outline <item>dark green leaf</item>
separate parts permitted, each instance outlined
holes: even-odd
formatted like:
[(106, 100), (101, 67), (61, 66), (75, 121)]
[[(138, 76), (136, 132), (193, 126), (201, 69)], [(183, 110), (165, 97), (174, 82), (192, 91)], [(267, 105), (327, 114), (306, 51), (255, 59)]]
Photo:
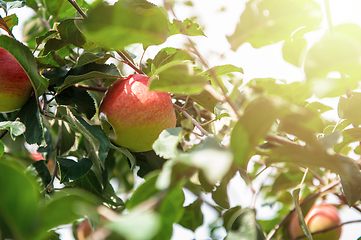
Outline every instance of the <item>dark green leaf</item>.
[(159, 156), (153, 151), (151, 150), (152, 151), (137, 153), (133, 153), (135, 158), (136, 158), (136, 165), (140, 168), (137, 172), (137, 175), (142, 178), (152, 171), (159, 169), (161, 169), (166, 160), (166, 159), (163, 158)]
[(62, 48), (67, 46), (68, 44), (67, 42), (60, 39), (54, 37), (54, 38), (49, 39), (46, 43), (43, 50), (41, 55), (44, 56), (51, 52), (52, 51), (56, 51)]
[(306, 27), (310, 31), (316, 29), (322, 21), (322, 12), (320, 6), (312, 0), (269, 0), (259, 1), (253, 0), (246, 3), (246, 8), (242, 15), (233, 35), (228, 37), (228, 39), (234, 51), (241, 45), (246, 42), (251, 43), (253, 47), (257, 48), (284, 40), (290, 36), (296, 30), (301, 27)]
[(117, 196), (112, 185), (108, 182), (102, 194), (102, 199), (105, 205), (106, 204), (109, 208), (114, 209), (116, 209), (122, 206), (124, 206), (124, 203), (122, 199)]
[(26, 130), (24, 134), (25, 139), (27, 143), (32, 144), (36, 144), (40, 145), (43, 143), (44, 139), (44, 130), (39, 110), (35, 96), (32, 96), (28, 101), (20, 110), (18, 115), (20, 119), (21, 122), (25, 124)]
[(102, 1), (89, 11), (88, 16), (84, 21), (84, 33), (90, 38), (110, 48), (121, 49), (133, 43), (141, 43), (145, 46), (152, 45), (157, 45), (163, 43), (167, 38), (169, 34), (168, 27), (168, 21), (162, 10), (155, 5), (145, 1), (141, 4), (130, 1), (122, 0), (117, 2), (112, 7)]
[(35, 61), (34, 57), (29, 48), (12, 38), (5, 35), (0, 35), (0, 46), (10, 52), (17, 60), (23, 68), (28, 75), (33, 85), (37, 95), (38, 96), (42, 95), (45, 91), (48, 85), (47, 81), (39, 75), (36, 61)]
[(205, 36), (205, 35), (203, 31), (198, 24), (192, 21), (192, 20), (188, 18), (182, 21), (174, 19), (172, 23), (169, 24), (170, 35), (181, 34), (191, 36)]
[(84, 113), (89, 120), (94, 116), (96, 112), (95, 103), (93, 99), (90, 95), (86, 90), (77, 88), (73, 86), (72, 86), (65, 89), (58, 94), (57, 94), (55, 98), (58, 104), (62, 105), (66, 105), (75, 106), (76, 110), (82, 113)]
[(1, 157), (4, 153), (5, 151), (5, 147), (2, 141), (0, 139), (0, 159)]
[(179, 223), (181, 225), (186, 228), (191, 230), (194, 231), (200, 226), (203, 224), (203, 214), (201, 210), (201, 208), (203, 201), (199, 198), (191, 204), (185, 207), (184, 213), (182, 218)]
[(87, 158), (83, 158), (77, 162), (73, 160), (64, 158), (61, 158), (57, 157), (57, 161), (59, 166), (60, 172), (60, 183), (68, 182), (72, 182), (82, 177), (86, 174), (88, 173), (91, 168), (92, 164), (91, 160)]
[(47, 166), (44, 160), (38, 160), (40, 161), (35, 161), (32, 165), (40, 178), (41, 178), (42, 182), (45, 187), (51, 182), (51, 175)]
[(110, 54), (101, 54), (103, 55), (98, 54), (94, 54), (89, 52), (85, 52), (80, 56), (76, 65), (75, 68), (91, 63), (96, 62), (94, 63), (100, 64), (104, 64), (108, 59), (112, 57), (112, 55)]
[(59, 54), (54, 51), (52, 51), (47, 54), (48, 55), (37, 57), (37, 61), (39, 65), (39, 68), (46, 68), (48, 67), (57, 68), (65, 66), (66, 64), (65, 60), (60, 57)]
[(99, 181), (95, 174), (91, 169), (87, 174), (80, 178), (75, 181), (75, 186), (82, 189), (86, 190), (99, 197), (101, 197), (102, 196), (103, 188), (102, 184)]
[(158, 177), (158, 173), (152, 173), (148, 175), (147, 176), (145, 180), (147, 180), (139, 186), (134, 192), (131, 197), (126, 203), (126, 205), (127, 209), (131, 209), (135, 207), (141, 203), (147, 200), (158, 193), (160, 191), (156, 188), (155, 184), (157, 180)]
[(45, 40), (51, 37), (56, 34), (57, 34), (57, 31), (55, 30), (51, 30), (49, 31), (45, 34), (41, 36), (35, 38), (37, 44), (39, 45)]
[(63, 85), (58, 89), (58, 93), (59, 92), (72, 85), (78, 83), (82, 81), (100, 78), (102, 79), (111, 78), (115, 79), (120, 77), (121, 76), (117, 68), (114, 64), (104, 64), (90, 63), (85, 65), (71, 69), (68, 73), (68, 75), (65, 79)]

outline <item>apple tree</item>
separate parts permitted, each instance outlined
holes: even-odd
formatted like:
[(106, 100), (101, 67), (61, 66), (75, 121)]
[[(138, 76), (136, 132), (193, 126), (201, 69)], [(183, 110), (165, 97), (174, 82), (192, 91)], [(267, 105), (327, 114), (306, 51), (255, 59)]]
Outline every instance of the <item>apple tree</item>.
[[(295, 82), (269, 77), (243, 81), (243, 68), (236, 63), (211, 65), (196, 43), (196, 39), (207, 37), (197, 17), (181, 19), (176, 14), (179, 7), (193, 8), (192, 1), (159, 1), (155, 4), (145, 0), (119, 0), (112, 4), (105, 1), (67, 0), (0, 0), (0, 6), (3, 10), (0, 17), (0, 48), (11, 54), (18, 62), (32, 84), (32, 94), (22, 107), (0, 113), (0, 238), (26, 240), (60, 239), (59, 228), (70, 223), (75, 239), (169, 239), (173, 236), (175, 225), (194, 232), (201, 227), (208, 230), (208, 238), (215, 239), (300, 239), (289, 226), (292, 218), (297, 217), (305, 238), (319, 237), (347, 223), (336, 218), (328, 228), (314, 232), (303, 218), (315, 203), (326, 202), (332, 196), (338, 208), (349, 206), (360, 212), (361, 186), (360, 160), (361, 121), (359, 81), (361, 77), (361, 26), (350, 23), (334, 26), (328, 0), (321, 5), (312, 0), (248, 0), (233, 34), (226, 36), (232, 52), (246, 43), (257, 49), (281, 42), (283, 59), (304, 73), (304, 80)], [(134, 108), (131, 101), (123, 103), (113, 113), (121, 112), (126, 104), (128, 112), (108, 127), (100, 123), (99, 110), (105, 92), (118, 79), (126, 82), (130, 73), (148, 79), (149, 91), (166, 93), (172, 111), (165, 115), (162, 108), (154, 110), (155, 102), (144, 109)], [(174, 117), (174, 123), (159, 130), (147, 150), (135, 151), (118, 143), (148, 140), (156, 125), (148, 125)], [(247, 193), (241, 196), (251, 200), (249, 206), (234, 204), (229, 200), (235, 195), (228, 186), (234, 178), (247, 185)], [(17, 8), (33, 9), (33, 15), (23, 25), (24, 39), (16, 39), (12, 30), (18, 23)], [(257, 213), (259, 204), (275, 211), (271, 219), (261, 219)], [(131, 133), (117, 142), (111, 135), (120, 132), (116, 128), (125, 124)], [(172, 45), (168, 40), (176, 35), (186, 40), (181, 47)], [(316, 42), (307, 41), (307, 35), (321, 32), (323, 36)], [(212, 224), (205, 221), (206, 209), (216, 215)], [(324, 114), (333, 110), (337, 119), (327, 119)], [(326, 99), (337, 100), (335, 107), (324, 104)], [(80, 227), (85, 219), (92, 229), (87, 231)], [(325, 22), (329, 23), (327, 32), (320, 26)], [(2, 99), (0, 94), (0, 104), (9, 104), (9, 100)], [(147, 55), (150, 49), (158, 49), (154, 55)], [(8, 83), (13, 80), (0, 74)], [(112, 114), (113, 107), (108, 107), (108, 115)], [(139, 129), (132, 130), (140, 121)], [(127, 116), (137, 116), (137, 121)]]

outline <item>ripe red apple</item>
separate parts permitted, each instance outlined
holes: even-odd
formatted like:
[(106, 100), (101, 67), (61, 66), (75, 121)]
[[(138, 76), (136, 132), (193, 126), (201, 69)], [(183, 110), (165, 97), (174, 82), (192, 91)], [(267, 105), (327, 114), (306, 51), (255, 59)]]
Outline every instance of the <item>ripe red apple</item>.
[(29, 99), (33, 89), (32, 84), (28, 76), (17, 60), (5, 49), (0, 47), (0, 112), (10, 112), (22, 107), (27, 101)]
[(148, 83), (150, 78), (148, 76), (135, 74), (129, 76), (125, 79), (121, 78), (117, 80), (109, 87), (102, 100), (99, 109), (99, 117), (102, 127), (109, 138), (114, 144), (127, 148), (133, 152), (142, 152), (151, 150), (154, 142), (162, 131), (167, 128), (175, 127), (176, 123), (176, 116), (173, 107), (172, 100), (167, 92), (149, 91)]
[[(311, 233), (318, 231), (337, 225), (341, 223), (339, 216), (338, 209), (332, 205), (326, 204), (320, 205), (314, 205), (307, 214), (305, 218), (305, 222), (309, 229)], [(341, 228), (339, 227), (326, 232), (320, 233), (313, 235), (313, 240), (339, 240), (341, 235)], [(292, 238), (303, 235), (305, 234), (299, 224), (298, 218), (295, 213), (291, 221), (289, 227), (289, 231)], [(305, 237), (301, 239), (306, 239)]]

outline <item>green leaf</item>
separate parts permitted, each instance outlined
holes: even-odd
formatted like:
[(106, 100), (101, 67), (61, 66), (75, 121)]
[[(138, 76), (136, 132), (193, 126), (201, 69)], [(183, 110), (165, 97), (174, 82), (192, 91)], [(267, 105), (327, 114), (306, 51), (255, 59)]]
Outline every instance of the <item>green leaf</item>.
[(3, 18), (0, 15), (0, 29), (2, 29), (8, 32), (9, 35), (11, 35), (12, 28), (17, 25), (18, 25), (18, 19), (16, 15), (14, 14), (7, 16)]
[(60, 105), (66, 105), (75, 106), (75, 109), (80, 112), (85, 114), (88, 119), (90, 120), (95, 115), (96, 111), (94, 99), (91, 96), (86, 90), (77, 88), (73, 86), (72, 86), (65, 89), (55, 96), (55, 98), (56, 102)]
[(1, 157), (4, 153), (5, 151), (5, 147), (2, 141), (0, 139), (0, 159)]
[(40, 76), (38, 72), (37, 66), (37, 62), (35, 61), (34, 57), (29, 48), (14, 39), (4, 35), (0, 35), (0, 46), (10, 52), (17, 60), (23, 68), (28, 75), (34, 87), (37, 97), (43, 94), (48, 86), (47, 80)]
[(192, 152), (188, 158), (190, 162), (191, 166), (195, 166), (202, 170), (205, 177), (209, 183), (214, 184), (222, 180), (222, 179), (228, 172), (232, 164), (233, 160), (233, 155), (231, 151), (224, 147), (220, 145), (218, 141), (214, 138), (208, 137), (202, 144), (202, 145), (193, 152)]
[(159, 230), (160, 228), (160, 218), (158, 214), (152, 211), (142, 211), (138, 210), (136, 211), (132, 211), (128, 214), (123, 215), (119, 215), (117, 218), (112, 221), (107, 222), (105, 226), (112, 231), (123, 237), (126, 239), (133, 239), (152, 240)]
[[(0, 201), (0, 227), (2, 230), (2, 237), (17, 239), (31, 239), (34, 231), (34, 221), (37, 215), (37, 209), (39, 198), (38, 186), (33, 178), (23, 172), (25, 170), (12, 162), (1, 159), (0, 164), (0, 192), (1, 196)], [(9, 232), (9, 236), (3, 235), (3, 229), (7, 229)]]
[[(44, 2), (46, 9), (54, 18), (59, 20), (67, 18), (71, 18), (75, 17), (76, 12), (77, 12), (75, 8), (66, 0), (41, 0)], [(79, 7), (82, 8), (88, 8), (89, 6), (85, 0), (77, 0), (76, 2)]]
[(134, 192), (130, 198), (126, 203), (127, 210), (128, 209), (132, 209), (143, 202), (149, 199), (153, 196), (160, 192), (159, 191), (156, 187), (156, 183), (158, 175), (158, 173), (154, 172), (150, 173), (145, 179), (146, 181), (141, 184)]
[(66, 65), (66, 64), (65, 60), (61, 58), (58, 53), (54, 51), (50, 51), (47, 55), (43, 56), (37, 57), (38, 65), (39, 63), (39, 68), (45, 68), (49, 67), (53, 68), (62, 67)]
[(234, 240), (238, 239), (251, 240), (262, 240), (266, 239), (258, 224), (256, 220), (256, 213), (254, 209), (246, 208), (245, 209), (241, 209), (235, 212), (232, 217), (233, 222), (231, 226), (230, 230), (227, 235), (226, 240)]
[(24, 134), (25, 139), (27, 143), (32, 144), (36, 144), (40, 145), (43, 143), (44, 139), (44, 129), (42, 123), (42, 121), (37, 103), (35, 96), (32, 96), (28, 101), (20, 110), (18, 115), (20, 119), (21, 122), (25, 124), (26, 130)]
[(61, 39), (78, 47), (82, 47), (86, 42), (86, 40), (82, 33), (80, 32), (75, 23), (76, 20), (74, 19), (67, 19), (63, 21), (57, 26), (57, 29), (61, 37)]
[(75, 181), (75, 186), (82, 189), (86, 190), (96, 196), (101, 197), (102, 195), (103, 189), (103, 185), (100, 183), (93, 170), (89, 170), (87, 174), (80, 178)]
[(323, 168), (328, 169), (335, 173), (340, 175), (343, 191), (350, 206), (352, 205), (361, 198), (361, 186), (357, 183), (361, 181), (361, 173), (358, 166), (354, 160), (345, 156), (336, 154), (332, 155), (322, 148), (306, 148), (300, 145), (285, 142), (282, 146), (275, 147), (267, 160), (267, 163), (284, 162), (290, 162), (311, 168)]
[(66, 153), (74, 146), (75, 142), (75, 132), (72, 130), (67, 122), (62, 122), (60, 133), (58, 131), (58, 134), (61, 134), (59, 145), (59, 156), (64, 154)]
[(80, 117), (74, 116), (71, 111), (66, 106), (60, 106), (56, 109), (58, 110), (56, 116), (61, 119), (67, 122), (80, 132), (89, 142), (92, 148), (97, 157), (97, 162), (93, 162), (95, 166), (99, 168), (99, 169), (104, 167), (104, 160), (110, 147), (110, 142), (103, 130), (99, 128), (89, 125), (85, 120)]
[(163, 158), (159, 156), (152, 150), (150, 151), (137, 153), (133, 153), (136, 159), (136, 165), (140, 168), (137, 172), (137, 175), (142, 178), (151, 172), (158, 169), (162, 169), (163, 164), (167, 161)]
[(120, 207), (124, 206), (124, 203), (122, 199), (118, 197), (114, 190), (113, 186), (108, 181), (102, 194), (102, 196), (103, 204), (104, 204), (108, 207), (115, 210)]
[(115, 144), (110, 143), (110, 147), (113, 149), (115, 149), (119, 151), (127, 157), (130, 162), (131, 167), (129, 168), (133, 169), (134, 169), (134, 168), (136, 164), (136, 160), (134, 156), (132, 155), (128, 149), (123, 147), (114, 145)]
[(290, 36), (297, 28), (306, 27), (310, 31), (316, 29), (322, 21), (322, 11), (319, 5), (312, 0), (266, 0), (260, 1), (252, 0), (246, 3), (246, 8), (243, 13), (233, 35), (228, 37), (228, 40), (231, 46), (234, 51), (245, 42), (251, 43), (253, 47), (257, 48), (284, 40)]
[(167, 194), (164, 198), (158, 210), (159, 214), (161, 218), (161, 230), (155, 238), (159, 240), (166, 239), (170, 239), (172, 235), (173, 231), (173, 224), (178, 222), (182, 218), (184, 211), (183, 204), (185, 197), (182, 188), (182, 184), (180, 183), (173, 187)]
[(310, 231), (305, 222), (301, 207), (300, 208), (299, 201), (299, 194), (300, 190), (301, 189), (297, 188), (292, 193), (295, 204), (295, 208), (298, 218), (300, 225), (304, 232), (306, 237), (310, 240), (313, 240), (312, 235)]
[[(307, 42), (305, 38), (301, 37), (297, 37), (293, 35), (289, 38), (285, 40), (283, 44), (282, 51), (283, 59), (297, 67), (301, 67), (304, 61), (306, 54), (307, 46)], [(302, 31), (304, 29), (302, 29), (298, 31)]]
[(10, 134), (13, 139), (14, 139), (14, 137), (18, 136), (24, 133), (26, 128), (24, 124), (18, 121), (2, 121), (4, 122), (0, 122), (0, 130), (6, 130), (10, 131)]
[(41, 36), (35, 38), (37, 45), (39, 45), (45, 40), (49, 40), (49, 38), (50, 38), (54, 35), (58, 33), (56, 30), (51, 30), (49, 31), (45, 34)]
[(35, 170), (38, 175), (41, 179), (44, 186), (44, 187), (48, 186), (48, 185), (51, 181), (51, 175), (47, 166), (44, 160), (38, 160), (40, 161), (36, 161), (30, 165), (35, 169)]
[(121, 76), (117, 67), (113, 64), (107, 65), (109, 64), (101, 64), (93, 63), (94, 62), (74, 68), (69, 71), (67, 76), (62, 86), (58, 89), (58, 93), (60, 92), (66, 88), (71, 86), (82, 81), (100, 78), (101, 79), (113, 78), (114, 79), (121, 77)]
[(73, 160), (64, 158), (61, 158), (57, 157), (57, 161), (59, 166), (60, 172), (60, 183), (68, 182), (72, 182), (82, 177), (89, 172), (93, 164), (91, 160), (87, 158), (83, 158), (77, 162)]
[(213, 113), (214, 111), (214, 109), (219, 102), (219, 101), (212, 96), (208, 91), (202, 91), (202, 92), (198, 94), (190, 95), (190, 98), (194, 100), (197, 103), (209, 111)]
[(91, 63), (96, 62), (94, 63), (100, 64), (104, 64), (109, 58), (114, 57), (110, 54), (95, 54), (88, 52), (86, 52), (81, 55), (80, 56), (76, 65), (75, 64), (75, 68)]
[(239, 119), (232, 131), (231, 136), (231, 140), (230, 145), (234, 155), (234, 161), (243, 168), (247, 169), (248, 162), (254, 151), (254, 147), (261, 143), (262, 138), (264, 138), (269, 131), (271, 127), (277, 119), (281, 114), (282, 103), (279, 99), (275, 98), (259, 98), (250, 103), (245, 110), (243, 116), (239, 118)]
[(156, 70), (155, 74), (151, 78), (150, 86), (149, 89), (151, 90), (171, 92), (177, 94), (193, 94), (200, 93), (204, 87), (207, 83), (206, 79), (202, 76), (195, 74), (192, 64), (189, 62), (172, 62), (165, 65)]
[(340, 98), (338, 106), (338, 114), (340, 118), (348, 120), (353, 124), (356, 126), (360, 124), (361, 124), (361, 113), (359, 110), (359, 105), (361, 101), (361, 93), (357, 92), (351, 92), (348, 94), (352, 96), (346, 98), (342, 96)]
[(156, 141), (154, 142), (153, 147), (154, 150), (156, 154), (165, 159), (170, 159), (176, 157), (179, 152), (177, 148), (180, 140), (180, 134), (182, 130), (181, 126), (176, 128), (171, 128), (163, 130)]
[(183, 35), (192, 36), (205, 36), (204, 32), (203, 31), (198, 24), (192, 21), (191, 19), (187, 18), (186, 19), (182, 21), (175, 19), (174, 18), (173, 22), (169, 24), (170, 35), (183, 34)]
[(181, 49), (172, 48), (170, 47), (166, 47), (159, 51), (152, 61), (151, 60), (151, 64), (153, 64), (155, 69), (157, 69), (161, 66), (165, 65), (173, 61), (185, 61), (187, 60), (192, 61), (195, 59), (191, 56), (185, 51)]
[(339, 72), (353, 78), (359, 78), (361, 75), (361, 64), (359, 60), (361, 56), (361, 42), (352, 37), (341, 34), (333, 34), (331, 35), (327, 34), (318, 42), (313, 45), (306, 56), (304, 68), (306, 76), (308, 81), (317, 81), (326, 78), (327, 74), (334, 71)]
[(348, 128), (350, 129), (343, 130), (342, 133), (342, 142), (336, 145), (335, 144), (334, 151), (337, 153), (341, 153), (343, 149), (349, 145), (350, 143), (355, 142), (361, 141), (361, 128)]
[(155, 5), (145, 1), (137, 2), (121, 0), (110, 6), (103, 2), (97, 4), (94, 8), (89, 10), (88, 17), (84, 20), (83, 31), (89, 38), (104, 45), (109, 48), (117, 49), (121, 49), (133, 43), (140, 43), (144, 46), (161, 44), (166, 40), (169, 35), (168, 26), (168, 21), (162, 10)]

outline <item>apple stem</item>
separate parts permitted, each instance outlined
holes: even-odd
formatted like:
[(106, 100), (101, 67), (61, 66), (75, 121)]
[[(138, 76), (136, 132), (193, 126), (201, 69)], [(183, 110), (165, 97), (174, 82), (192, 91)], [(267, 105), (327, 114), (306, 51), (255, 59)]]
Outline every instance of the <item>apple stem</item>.
[(184, 107), (181, 107), (175, 104), (173, 104), (174, 108), (175, 108), (184, 114), (184, 116), (185, 116), (189, 119), (191, 119), (193, 124), (200, 130), (202, 134), (209, 137), (213, 137), (213, 135), (209, 133), (202, 127), (198, 121), (197, 121), (189, 114), (182, 108)]

